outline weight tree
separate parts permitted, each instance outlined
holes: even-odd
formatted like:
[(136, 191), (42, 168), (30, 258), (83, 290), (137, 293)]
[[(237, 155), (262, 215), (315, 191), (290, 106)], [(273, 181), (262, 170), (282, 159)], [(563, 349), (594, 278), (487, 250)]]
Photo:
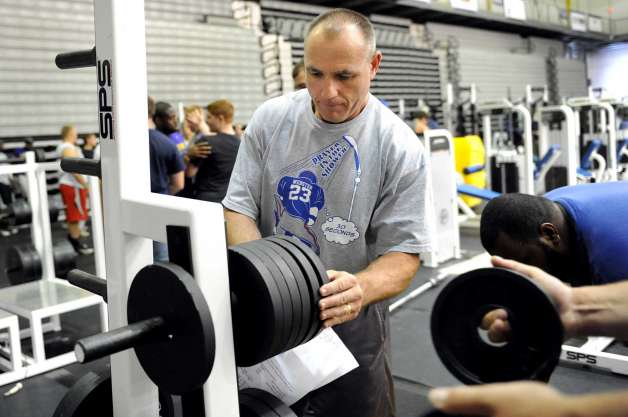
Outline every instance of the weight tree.
[[(127, 299), (132, 280), (143, 267), (152, 263), (152, 240), (167, 242), (166, 226), (179, 226), (189, 230), (189, 267), (207, 302), (213, 320), (216, 344), (213, 368), (202, 389), (202, 401), (206, 417), (238, 416), (238, 398), (226, 250), (222, 205), (150, 193), (147, 111), (147, 91), (144, 1), (100, 0), (94, 2), (96, 49), (57, 56), (57, 65), (61, 68), (96, 66), (97, 80), (96, 93), (101, 150), (101, 164), (94, 165), (82, 160), (65, 163), (65, 170), (100, 176), (102, 180), (108, 303), (110, 329), (127, 325)], [(141, 368), (133, 351), (125, 351), (111, 356), (111, 367), (114, 413), (118, 417), (155, 417), (158, 413), (157, 389)]]

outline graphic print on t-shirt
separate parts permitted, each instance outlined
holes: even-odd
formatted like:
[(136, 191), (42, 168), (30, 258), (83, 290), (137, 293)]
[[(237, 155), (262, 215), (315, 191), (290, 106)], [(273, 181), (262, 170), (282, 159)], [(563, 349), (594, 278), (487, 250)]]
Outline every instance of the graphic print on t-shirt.
[(342, 139), (292, 164), (281, 171), (281, 177), (277, 184), (275, 199), (275, 233), (297, 237), (300, 241), (309, 246), (320, 255), (320, 246), (315, 229), (320, 214), (325, 206), (325, 191), (330, 189), (333, 185), (335, 175), (349, 150), (353, 151), (355, 170), (354, 187), (350, 205), (347, 209), (346, 218), (339, 215), (329, 215), (325, 208), (327, 219), (320, 227), (326, 240), (330, 242), (345, 245), (349, 244), (360, 236), (357, 226), (350, 220), (355, 196), (360, 179), (361, 170), (357, 144), (353, 138), (345, 135)]

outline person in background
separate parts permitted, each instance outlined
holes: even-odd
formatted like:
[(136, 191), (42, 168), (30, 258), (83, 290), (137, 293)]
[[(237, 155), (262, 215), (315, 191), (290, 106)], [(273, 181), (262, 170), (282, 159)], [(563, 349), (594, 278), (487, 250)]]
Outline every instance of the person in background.
[[(93, 253), (93, 249), (82, 239), (81, 232), (81, 222), (86, 221), (88, 217), (87, 198), (87, 192), (88, 184), (85, 175), (63, 172), (60, 177), (59, 182), (59, 188), (66, 211), (66, 220), (68, 228), (68, 238), (76, 252), (85, 255)], [(62, 142), (57, 148), (57, 152), (60, 158), (83, 158), (82, 150), (76, 144), (78, 137), (76, 129), (73, 125), (64, 125), (61, 131)]]
[[(154, 120), (155, 112), (157, 107), (153, 98), (149, 96), (148, 101), (149, 152), (150, 168), (151, 192), (169, 195), (175, 195), (184, 188), (184, 170), (185, 168), (182, 157), (176, 146), (167, 136), (157, 129)], [(168, 252), (167, 245), (157, 241), (153, 241), (153, 255), (155, 261), (168, 261)]]
[(219, 203), (225, 197), (240, 144), (240, 140), (233, 127), (234, 107), (228, 100), (217, 100), (207, 105), (207, 124), (215, 136), (204, 136), (195, 142), (195, 146), (207, 146), (212, 151), (204, 157), (191, 158), (186, 171), (187, 176), (194, 177), (194, 198)]
[(557, 188), (542, 196), (537, 196), (515, 193), (503, 194), (489, 201), (482, 213), (480, 225), (480, 234), (482, 245), (489, 253), (538, 267), (574, 286), (608, 283), (628, 279), (628, 225), (623, 220), (628, 212), (628, 181), (576, 185)]
[(302, 58), (294, 67), (292, 73), (293, 82), (295, 91), (306, 88), (305, 80), (306, 80), (304, 60)]
[(414, 117), (414, 130), (417, 135), (422, 136), (424, 132), (430, 129), (428, 123), (429, 125), (429, 116), (427, 112), (423, 111), (418, 111)]
[(85, 136), (84, 142), (82, 150), (83, 154), (85, 158), (94, 159), (95, 157), (95, 152), (98, 145), (98, 139), (96, 134), (90, 133)]
[(183, 153), (185, 149), (185, 141), (182, 134), (178, 131), (178, 118), (176, 110), (170, 103), (164, 102), (158, 102), (155, 107), (154, 122), (156, 129), (168, 137), (177, 148), (180, 153)]

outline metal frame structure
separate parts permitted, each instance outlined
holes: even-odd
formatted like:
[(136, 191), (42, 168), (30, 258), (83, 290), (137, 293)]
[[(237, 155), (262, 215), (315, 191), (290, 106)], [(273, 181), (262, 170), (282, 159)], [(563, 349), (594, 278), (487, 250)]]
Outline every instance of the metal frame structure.
[[(96, 44), (97, 99), (99, 106), (101, 157), (100, 167), (104, 209), (107, 288), (110, 328), (117, 328), (127, 324), (127, 294), (132, 281), (137, 272), (152, 261), (152, 240), (167, 242), (166, 226), (171, 225), (188, 227), (190, 235), (192, 274), (198, 282), (210, 309), (214, 325), (216, 345), (216, 358), (212, 372), (202, 389), (202, 408), (206, 416), (221, 417), (238, 416), (238, 391), (232, 329), (231, 308), (226, 251), (226, 240), (222, 205), (150, 193), (147, 111), (147, 89), (144, 1), (129, 2), (124, 0), (94, 0)], [(158, 415), (157, 388), (143, 371), (133, 351), (125, 351), (112, 356), (111, 363), (114, 415), (118, 417), (154, 417)]]
[[(45, 172), (59, 170), (59, 162), (36, 163), (34, 152), (26, 152), (24, 164), (6, 165), (0, 167), (0, 174), (26, 174), (28, 199), (32, 214), (31, 235), (33, 244), (42, 262), (42, 278), (35, 281), (0, 289), (0, 309), (28, 320), (30, 327), (18, 333), (18, 343), (13, 343), (13, 330), (8, 334), (11, 339), (11, 351), (6, 353), (12, 356), (19, 352), (20, 360), (25, 362), (26, 366), (16, 368), (12, 371), (0, 375), (0, 386), (76, 362), (76, 358), (73, 352), (66, 353), (49, 358), (45, 356), (44, 341), (44, 333), (49, 330), (61, 330), (59, 315), (68, 312), (96, 305), (100, 307), (101, 329), (107, 330), (107, 313), (106, 306), (101, 297), (71, 286), (67, 281), (56, 278), (54, 263), (52, 236), (48, 205), (48, 196)], [(103, 240), (97, 233), (94, 237), (96, 264), (104, 264), (102, 252)], [(31, 337), (33, 357), (22, 355), (19, 338)], [(92, 205), (92, 223), (94, 229), (102, 230), (101, 213), (98, 206)], [(92, 188), (99, 186), (92, 183)], [(46, 318), (51, 319), (44, 324)]]
[(0, 375), (0, 386), (10, 382), (11, 376), (21, 371), (22, 365), (22, 358), (18, 319), (16, 315), (0, 310), (0, 330), (6, 330), (8, 333), (8, 348), (0, 348), (11, 360), (7, 360), (0, 356), (0, 366), (4, 368), (5, 372)]
[(491, 120), (491, 114), (508, 111), (517, 112), (522, 118), (522, 123), (524, 127), (523, 137), (524, 143), (524, 165), (521, 170), (524, 178), (522, 192), (529, 194), (535, 194), (534, 181), (533, 147), (532, 138), (532, 117), (528, 108), (522, 104), (513, 105), (509, 100), (504, 99), (500, 100), (484, 102), (478, 105), (478, 113), (482, 115), (483, 137), (486, 159), (487, 188), (491, 189), (491, 167), (490, 158), (497, 155), (497, 151), (493, 150), (493, 140)]
[(579, 162), (579, 153), (577, 140), (576, 121), (574, 111), (569, 106), (563, 105), (557, 106), (545, 106), (537, 108), (537, 116), (539, 140), (538, 144), (539, 154), (544, 156), (547, 151), (549, 146), (549, 129), (547, 123), (545, 123), (543, 116), (558, 113), (563, 115), (564, 119), (564, 139), (560, 142), (564, 145), (563, 150), (566, 159), (567, 177), (567, 185), (573, 185), (577, 184), (577, 170)]
[(628, 356), (611, 353), (605, 351), (615, 340), (609, 337), (589, 337), (583, 346), (577, 347), (563, 344), (560, 359), (564, 362), (580, 365), (617, 373), (624, 375), (628, 375)]
[(600, 119), (599, 132), (605, 137), (607, 148), (607, 158), (606, 156), (607, 166), (606, 179), (610, 181), (617, 181), (617, 176), (618, 172), (616, 149), (617, 141), (617, 134), (616, 115), (614, 107), (608, 102), (602, 101), (590, 96), (588, 97), (579, 97), (568, 99), (566, 104), (574, 110), (576, 125), (576, 133), (579, 134), (580, 130), (580, 113), (583, 108), (588, 108), (600, 110)]
[(427, 156), (431, 162), (432, 178), (431, 192), (434, 211), (433, 215), (436, 235), (436, 247), (434, 251), (425, 254), (424, 264), (429, 267), (435, 267), (439, 264), (450, 259), (457, 259), (461, 258), (459, 223), (457, 218), (458, 208), (458, 196), (456, 184), (455, 156), (452, 137), (450, 131), (443, 129), (436, 129), (424, 131), (424, 145)]

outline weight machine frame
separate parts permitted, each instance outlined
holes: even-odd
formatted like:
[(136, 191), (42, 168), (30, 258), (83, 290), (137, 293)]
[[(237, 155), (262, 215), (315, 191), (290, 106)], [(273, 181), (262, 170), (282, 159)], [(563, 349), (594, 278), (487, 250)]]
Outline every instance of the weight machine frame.
[[(127, 325), (127, 298), (131, 282), (140, 269), (152, 262), (152, 241), (168, 242), (167, 226), (179, 226), (189, 229), (189, 266), (207, 301), (213, 320), (215, 336), (215, 359), (211, 375), (199, 391), (183, 398), (196, 414), (211, 417), (235, 417), (239, 415), (238, 391), (232, 329), (231, 303), (227, 265), (226, 239), (223, 212), (220, 204), (150, 193), (147, 111), (147, 82), (144, 1), (129, 2), (122, 0), (94, 0), (96, 47), (92, 50), (66, 54), (64, 59), (57, 58), (57, 65), (63, 69), (96, 66), (98, 113), (101, 159), (98, 169), (102, 182), (105, 230), (105, 244), (109, 322), (111, 329)], [(143, 371), (133, 351), (124, 351), (110, 356), (114, 417), (157, 417), (159, 410), (157, 388)]]
[[(13, 366), (11, 371), (0, 374), (0, 386), (14, 382), (76, 362), (76, 358), (73, 351), (46, 359), (43, 334), (47, 331), (57, 331), (61, 329), (60, 314), (98, 304), (100, 309), (101, 329), (107, 330), (106, 318), (107, 314), (106, 306), (100, 297), (72, 287), (67, 281), (56, 278), (54, 263), (51, 225), (49, 215), (48, 196), (46, 178), (46, 171), (59, 171), (59, 161), (36, 163), (34, 152), (26, 152), (24, 163), (0, 166), (0, 174), (26, 174), (28, 187), (28, 199), (32, 214), (31, 239), (42, 263), (42, 277), (37, 281), (0, 289), (0, 306), (1, 310), (28, 319), (30, 328), (19, 331), (18, 344), (15, 340), (14, 330), (9, 330), (10, 348), (2, 348), (3, 353), (14, 358), (19, 351), (20, 360), (27, 366)], [(91, 205), (96, 266), (104, 273), (104, 264), (101, 215), (99, 200)], [(32, 339), (33, 357), (22, 354), (19, 340), (28, 337)], [(98, 190), (99, 186), (97, 179), (90, 182), (91, 190)], [(48, 322), (44, 323), (44, 318), (51, 318)], [(28, 308), (32, 301), (33, 308)], [(41, 301), (42, 305), (36, 306)]]

